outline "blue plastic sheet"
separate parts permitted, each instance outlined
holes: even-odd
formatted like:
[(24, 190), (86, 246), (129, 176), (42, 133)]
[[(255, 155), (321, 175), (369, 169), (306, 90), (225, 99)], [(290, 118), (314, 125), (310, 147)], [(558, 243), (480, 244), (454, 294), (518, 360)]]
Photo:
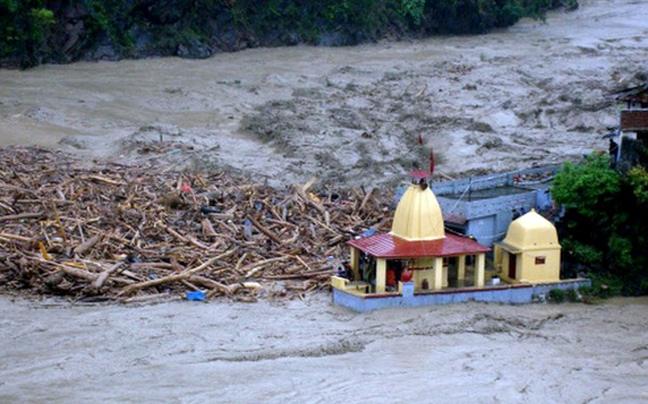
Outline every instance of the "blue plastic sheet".
[(186, 299), (190, 301), (205, 301), (206, 297), (205, 293), (201, 291), (193, 291), (191, 292), (187, 292), (185, 296)]

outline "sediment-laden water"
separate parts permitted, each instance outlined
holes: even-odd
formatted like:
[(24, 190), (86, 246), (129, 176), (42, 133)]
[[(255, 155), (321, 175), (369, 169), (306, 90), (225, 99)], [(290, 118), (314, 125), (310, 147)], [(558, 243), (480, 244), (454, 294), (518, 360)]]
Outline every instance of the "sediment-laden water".
[(177, 302), (143, 306), (71, 306), (0, 299), (0, 403), (160, 403), (388, 403), (639, 403), (648, 400), (648, 299), (615, 299), (600, 305), (568, 304), (537, 304), (518, 306), (473, 303), (438, 307), (386, 310), (359, 315), (331, 305), (327, 297), (321, 295), (280, 305)]
[[(421, 133), (427, 149), (434, 149), (438, 172), (452, 176), (515, 169), (579, 158), (582, 154), (608, 147), (602, 135), (618, 123), (618, 110), (607, 96), (613, 91), (648, 78), (645, 62), (648, 57), (648, 3), (634, 0), (583, 0), (577, 12), (550, 12), (546, 22), (524, 21), (513, 27), (487, 35), (432, 38), (420, 41), (384, 42), (353, 47), (305, 47), (255, 49), (198, 60), (168, 58), (42, 66), (26, 71), (0, 71), (0, 144), (33, 143), (64, 148), (75, 152), (123, 159), (148, 158), (195, 169), (224, 166), (243, 171), (277, 186), (307, 181), (312, 175), (335, 184), (364, 186), (398, 181), (419, 159), (416, 139)], [(169, 147), (150, 148), (162, 139)]]

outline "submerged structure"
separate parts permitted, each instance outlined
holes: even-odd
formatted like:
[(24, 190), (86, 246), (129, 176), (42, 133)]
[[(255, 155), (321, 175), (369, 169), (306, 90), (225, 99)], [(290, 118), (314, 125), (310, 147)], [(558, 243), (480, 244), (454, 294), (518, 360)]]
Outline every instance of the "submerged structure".
[(491, 247), (497, 242), (503, 239), (512, 220), (533, 209), (547, 213), (554, 208), (548, 184), (560, 166), (559, 165), (541, 167), (440, 182), (435, 182), (431, 185), (443, 211), (446, 227), (462, 234), (472, 236), (481, 244)]
[(615, 98), (618, 102), (622, 102), (626, 103), (626, 108), (621, 111), (620, 118), (620, 129), (623, 135), (644, 142), (648, 140), (648, 82), (638, 86), (626, 89), (615, 94)]
[(500, 243), (495, 244), (494, 264), (500, 276), (509, 283), (540, 282), (560, 282), (560, 253), (561, 249), (556, 230), (553, 224), (533, 210), (511, 223), (505, 239)]
[(348, 242), (350, 250), (350, 267), (347, 273), (332, 277), (333, 297), (334, 303), (359, 311), (402, 306), (420, 306), (461, 302), (470, 300), (509, 303), (530, 303), (535, 295), (543, 295), (554, 289), (566, 289), (589, 285), (588, 279), (560, 280), (560, 247), (554, 225), (533, 210), (512, 221), (504, 241), (495, 245), (494, 266), (486, 268), (487, 255), (492, 251), (472, 238), (446, 232), (441, 207), (434, 193), (429, 187), (425, 178), (420, 178), (418, 182), (410, 184), (398, 203), (390, 232), (354, 239)]
[(645, 155), (645, 151), (648, 146), (648, 82), (634, 87), (628, 88), (612, 95), (615, 101), (625, 104), (620, 112), (620, 123), (618, 129), (607, 134), (605, 137), (610, 139), (609, 154), (613, 161), (613, 167), (623, 172), (627, 171), (631, 167), (640, 163)]

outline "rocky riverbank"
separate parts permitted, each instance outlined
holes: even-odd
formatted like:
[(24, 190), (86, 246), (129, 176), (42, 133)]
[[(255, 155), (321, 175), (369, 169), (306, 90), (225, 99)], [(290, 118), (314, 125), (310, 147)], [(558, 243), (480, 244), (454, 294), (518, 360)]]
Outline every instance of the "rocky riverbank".
[(301, 44), (331, 46), (352, 45), (384, 38), (418, 38), (441, 34), (485, 33), (494, 28), (510, 26), (523, 17), (541, 18), (549, 8), (577, 9), (578, 0), (497, 0), (482, 0), (478, 2), (456, 2), (444, 0), (407, 0), (319, 1), (271, 0), (264, 2), (252, 0), (175, 0), (160, 2), (136, 0), (126, 2), (87, 0), (71, 2), (59, 1), (49, 2), (8, 0), (0, 4), (0, 64), (27, 67), (45, 63), (67, 63), (80, 60), (112, 60), (158, 56), (177, 56), (187, 58), (205, 58), (218, 53), (265, 46), (287, 46)]

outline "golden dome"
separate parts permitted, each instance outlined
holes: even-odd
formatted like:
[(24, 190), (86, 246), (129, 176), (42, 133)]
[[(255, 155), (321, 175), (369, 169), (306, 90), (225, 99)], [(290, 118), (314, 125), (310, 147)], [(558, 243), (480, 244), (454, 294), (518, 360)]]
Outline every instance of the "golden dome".
[(502, 243), (521, 250), (552, 248), (560, 248), (556, 229), (552, 223), (540, 215), (534, 209), (510, 223), (504, 242)]
[(417, 240), (430, 240), (445, 238), (443, 217), (439, 204), (434, 194), (430, 188), (423, 190), (420, 186), (411, 184), (401, 198), (396, 210), (392, 226), (391, 234), (410, 241)]

